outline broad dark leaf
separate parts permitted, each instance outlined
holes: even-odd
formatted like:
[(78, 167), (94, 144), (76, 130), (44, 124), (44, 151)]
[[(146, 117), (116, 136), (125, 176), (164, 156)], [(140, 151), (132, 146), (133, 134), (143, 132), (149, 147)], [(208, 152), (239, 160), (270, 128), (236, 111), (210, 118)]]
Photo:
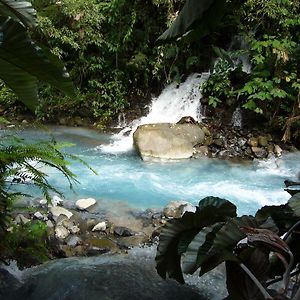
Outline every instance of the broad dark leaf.
[[(240, 265), (234, 262), (226, 261), (227, 281), (226, 279), (227, 288), (229, 295), (232, 299), (247, 300), (261, 300), (264, 298), (259, 290), (256, 285), (246, 272), (240, 267)], [(265, 283), (268, 277), (269, 260), (268, 259), (268, 252), (264, 252), (257, 248), (248, 248), (243, 250), (238, 254), (241, 260), (251, 271), (260, 282), (265, 286)]]
[(195, 213), (188, 212), (180, 219), (174, 219), (168, 222), (164, 227), (160, 235), (160, 240), (157, 252), (156, 261), (158, 274), (164, 278), (168, 275), (168, 276), (177, 280), (183, 283), (183, 278), (181, 270), (180, 261), (181, 254), (185, 252), (189, 244), (195, 235), (204, 227), (212, 225), (218, 222), (225, 222), (230, 217), (236, 216), (236, 208), (232, 203), (227, 200), (215, 197), (206, 197), (200, 201)]
[(288, 205), (293, 211), (296, 216), (300, 217), (300, 193), (295, 194), (292, 198), (291, 196), (290, 200), (289, 198)]
[(33, 111), (38, 100), (37, 85), (37, 79), (26, 72), (12, 64), (11, 64), (4, 60), (0, 59), (0, 77), (7, 85), (9, 87), (15, 92), (18, 97), (27, 107)]
[(265, 222), (270, 217), (272, 218), (279, 230), (279, 235), (283, 234), (297, 221), (297, 217), (295, 217), (292, 209), (287, 205), (282, 205), (278, 206), (265, 206), (259, 210), (257, 212), (255, 216), (256, 221), (261, 224)]
[(237, 217), (230, 220), (218, 231), (214, 240), (213, 245), (210, 251), (210, 254), (221, 253), (224, 249), (231, 250), (236, 246), (239, 241), (246, 237), (245, 233), (241, 231), (240, 227), (259, 227), (254, 217), (248, 216), (244, 216), (240, 217)]
[[(180, 219), (174, 219), (169, 221), (164, 227), (160, 235), (159, 243), (155, 260), (156, 260), (156, 268), (158, 273), (161, 277), (165, 279), (167, 275), (171, 278), (173, 278), (182, 283), (184, 283), (184, 281), (181, 269), (180, 262), (181, 256), (178, 252), (178, 247), (180, 240), (182, 241), (182, 236), (185, 232), (190, 238), (190, 232), (194, 227), (194, 213), (187, 213)], [(189, 242), (189, 241), (187, 241), (186, 248)], [(180, 246), (183, 247), (183, 245)]]
[(163, 42), (170, 41), (182, 36), (187, 33), (191, 30), (195, 28), (199, 28), (197, 35), (198, 39), (209, 33), (218, 23), (220, 18), (216, 17), (221, 14), (222, 16), (225, 12), (224, 7), (226, 0), (187, 0), (184, 6), (180, 12), (178, 16), (172, 24), (158, 39), (159, 42)]
[[(11, 19), (0, 16), (0, 59), (12, 65), (26, 73), (32, 76), (49, 83), (64, 92), (70, 95), (74, 95), (73, 86), (68, 74), (60, 61), (53, 56), (47, 54), (31, 40), (24, 27), (20, 23), (16, 22)], [(34, 107), (36, 104), (36, 99), (32, 99), (29, 107)], [(32, 90), (32, 96), (34, 93)]]
[(233, 262), (240, 263), (240, 261), (238, 257), (231, 251), (225, 250), (223, 250), (222, 253), (218, 253), (210, 256), (202, 263), (201, 268), (199, 274), (200, 277), (212, 270), (222, 263), (226, 261), (231, 261)]
[(209, 257), (208, 252), (211, 247), (216, 234), (221, 228), (223, 225), (223, 223), (219, 223), (203, 228), (194, 238), (188, 246), (182, 262), (182, 266), (183, 272), (189, 274), (193, 274)]
[(273, 232), (278, 234), (279, 232), (279, 230), (274, 221), (271, 217), (268, 217), (263, 223), (259, 225), (259, 228), (263, 229), (267, 229)]
[(5, 17), (9, 17), (8, 16), (12, 18), (16, 21), (20, 21), (23, 25), (28, 27), (35, 26), (36, 24), (36, 12), (31, 3), (27, 1), (9, 0), (0, 0), (0, 15)]
[(236, 215), (236, 206), (228, 200), (217, 197), (210, 196), (204, 198), (199, 202), (198, 207), (200, 209), (202, 209), (209, 206), (212, 206), (220, 210), (218, 212), (219, 214), (223, 214), (223, 213), (231, 217), (235, 217)]

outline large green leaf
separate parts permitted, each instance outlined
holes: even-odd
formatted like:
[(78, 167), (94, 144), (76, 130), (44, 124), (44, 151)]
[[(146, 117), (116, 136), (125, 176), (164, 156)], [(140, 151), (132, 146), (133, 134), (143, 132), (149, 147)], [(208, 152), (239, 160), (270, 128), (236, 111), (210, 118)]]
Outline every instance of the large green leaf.
[(198, 205), (197, 210), (209, 209), (210, 208), (214, 209), (214, 215), (232, 217), (236, 217), (236, 206), (228, 200), (217, 197), (212, 196), (208, 196), (201, 200), (200, 201)]
[(208, 252), (212, 246), (213, 240), (216, 234), (221, 228), (223, 225), (223, 223), (219, 223), (203, 228), (194, 238), (189, 245), (183, 258), (182, 264), (182, 268), (183, 272), (189, 274), (193, 274), (209, 257)]
[[(249, 300), (260, 300), (264, 298), (256, 285), (253, 281), (237, 263), (229, 261), (226, 261), (227, 285), (227, 289), (229, 293), (230, 299)], [(260, 282), (265, 286), (266, 279), (268, 278), (269, 257), (269, 253), (261, 250), (257, 248), (246, 248), (239, 253), (239, 256), (242, 262), (249, 268), (251, 268), (251, 271)]]
[[(296, 222), (298, 218), (294, 215), (292, 208), (288, 205), (282, 205), (278, 206), (265, 206), (257, 211), (255, 218), (257, 222), (261, 224), (266, 222), (268, 218), (271, 218), (275, 223), (279, 230), (279, 235), (283, 234)], [(270, 229), (275, 232), (276, 232), (275, 228), (274, 227), (272, 228), (268, 228)], [(259, 226), (262, 228), (264, 227)]]
[(38, 100), (37, 85), (37, 79), (21, 69), (12, 64), (11, 64), (4, 60), (0, 58), (0, 77), (5, 83), (9, 87), (15, 92), (18, 97), (27, 107), (33, 111)]
[(257, 228), (258, 224), (254, 217), (248, 216), (243, 216), (241, 217), (237, 217), (230, 220), (218, 231), (211, 247), (210, 254), (220, 253), (224, 250), (232, 250), (236, 246), (238, 242), (246, 237), (246, 235), (239, 227), (250, 227)]
[(206, 197), (200, 201), (195, 213), (187, 212), (184, 215), (181, 219), (174, 219), (168, 222), (164, 227), (160, 235), (160, 240), (157, 251), (156, 260), (156, 267), (159, 275), (165, 278), (168, 276), (177, 280), (183, 283), (183, 278), (180, 263), (181, 254), (185, 252), (188, 246), (196, 234), (204, 227), (212, 225), (218, 222), (225, 222), (228, 218), (236, 216), (236, 206), (227, 200), (215, 197)]
[[(188, 212), (180, 219), (174, 219), (169, 221), (164, 227), (160, 235), (159, 246), (158, 244), (156, 259), (156, 268), (158, 273), (161, 277), (165, 279), (167, 275), (171, 278), (173, 278), (182, 283), (184, 282), (180, 265), (181, 253), (178, 253), (178, 247), (180, 240), (183, 241), (182, 235), (184, 234), (188, 235), (192, 240), (191, 231), (194, 227), (194, 213)], [(190, 241), (186, 239), (186, 247), (183, 246), (182, 241), (180, 248), (186, 248)], [(194, 234), (198, 233), (196, 231)]]
[(158, 39), (159, 42), (163, 42), (170, 41), (182, 36), (187, 33), (191, 30), (196, 28), (199, 29), (197, 33), (198, 39), (209, 33), (218, 23), (220, 18), (218, 17), (219, 15), (223, 16), (225, 12), (224, 7), (226, 0), (187, 0), (183, 8), (180, 12), (178, 16), (172, 24)]
[[(0, 17), (0, 58), (16, 68), (19, 69), (32, 76), (49, 83), (60, 90), (70, 95), (74, 95), (73, 85), (66, 70), (58, 59), (44, 51), (31, 40), (25, 28), (18, 22), (16, 22), (10, 18)], [(36, 104), (36, 99), (32, 99), (32, 103), (30, 103), (29, 107), (33, 108)], [(30, 86), (28, 86), (28, 94), (30, 94)], [(24, 98), (28, 99), (27, 95), (24, 95)], [(32, 90), (31, 95), (35, 94)], [(14, 86), (10, 85), (13, 90)], [(22, 101), (28, 103), (28, 101)]]
[(6, 17), (12, 17), (14, 20), (22, 22), (24, 26), (29, 26), (27, 27), (35, 26), (36, 24), (36, 12), (31, 3), (27, 1), (9, 0), (0, 0), (0, 15)]

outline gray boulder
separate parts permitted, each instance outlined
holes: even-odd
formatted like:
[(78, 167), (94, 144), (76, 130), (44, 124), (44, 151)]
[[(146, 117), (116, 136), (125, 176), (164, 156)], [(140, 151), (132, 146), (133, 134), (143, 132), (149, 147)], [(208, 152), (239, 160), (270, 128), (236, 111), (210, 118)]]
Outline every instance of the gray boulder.
[(170, 160), (175, 159), (185, 159), (193, 156), (194, 146), (204, 143), (205, 134), (198, 124), (183, 124), (161, 123), (158, 124), (148, 124), (139, 126), (134, 133), (133, 138), (134, 144), (136, 148), (143, 160), (160, 159), (166, 159)]

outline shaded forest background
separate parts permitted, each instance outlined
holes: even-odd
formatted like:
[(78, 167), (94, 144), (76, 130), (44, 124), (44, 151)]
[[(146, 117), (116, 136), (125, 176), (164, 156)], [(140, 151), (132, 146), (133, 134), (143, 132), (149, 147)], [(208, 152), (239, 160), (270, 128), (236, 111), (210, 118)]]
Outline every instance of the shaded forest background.
[[(54, 122), (63, 116), (87, 118), (101, 127), (108, 124), (122, 112), (137, 114), (150, 99), (152, 94), (158, 94), (165, 85), (174, 79), (179, 82), (191, 73), (212, 70), (215, 61), (214, 72), (203, 88), (204, 100), (212, 108), (228, 106), (233, 109), (239, 105), (254, 112), (270, 125), (284, 131), (288, 125), (289, 129), (286, 133), (284, 139), (289, 140), (291, 136), (290, 127), (295, 127), (291, 134), (297, 136), (299, 101), (299, 36), (300, 29), (299, 2), (295, 0), (246, 1), (224, 0), (222, 6), (213, 4), (207, 17), (200, 19), (201, 30), (194, 28), (185, 35), (167, 42), (156, 40), (172, 23), (184, 5), (185, 1), (179, 0), (137, 0), (133, 1), (115, 0), (111, 1), (79, 0), (53, 1), (45, 0), (37, 0), (32, 2), (38, 13), (38, 26), (31, 33), (32, 38), (42, 46), (47, 47), (65, 63), (76, 88), (76, 96), (71, 98), (64, 96), (48, 85), (40, 84), (40, 101), (35, 113), (40, 120)], [(19, 113), (27, 109), (16, 103), (16, 97), (1, 83), (0, 102), (4, 114)], [(242, 68), (242, 61), (251, 65), (251, 73), (245, 73)]]

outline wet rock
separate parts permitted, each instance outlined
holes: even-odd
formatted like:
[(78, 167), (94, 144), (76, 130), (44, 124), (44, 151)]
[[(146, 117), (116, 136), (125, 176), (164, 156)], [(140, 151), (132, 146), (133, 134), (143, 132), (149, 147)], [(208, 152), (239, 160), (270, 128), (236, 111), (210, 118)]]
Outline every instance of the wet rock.
[(216, 146), (223, 147), (224, 145), (224, 139), (222, 138), (217, 138), (213, 140), (213, 142)]
[(194, 147), (194, 154), (195, 152), (194, 156), (208, 156), (210, 152), (208, 146), (202, 145), (204, 146), (198, 146), (198, 145)]
[(63, 254), (64, 257), (82, 256), (84, 256), (86, 255), (86, 251), (84, 247), (82, 245), (78, 245), (74, 247), (75, 246), (65, 245), (60, 245), (60, 249)]
[(21, 286), (21, 282), (7, 270), (1, 268), (0, 271), (0, 299), (13, 299), (12, 292), (14, 290), (15, 290)]
[(268, 153), (266, 149), (258, 147), (251, 147), (251, 149), (256, 158), (266, 158), (268, 155)]
[(247, 142), (249, 146), (253, 147), (257, 147), (258, 145), (258, 139), (254, 137), (250, 137), (252, 138), (249, 138)]
[(126, 237), (123, 237), (118, 240), (118, 243), (117, 243), (120, 248), (129, 249), (133, 247), (139, 247), (143, 245), (148, 242), (149, 242), (149, 238), (147, 235), (143, 234), (140, 234), (138, 235)]
[(76, 201), (76, 207), (80, 210), (86, 210), (90, 208), (94, 205), (96, 204), (96, 200), (92, 198), (87, 198), (85, 199), (80, 199)]
[(106, 224), (106, 222), (104, 221), (102, 222), (100, 222), (93, 227), (92, 230), (93, 232), (98, 231), (105, 231), (107, 227)]
[(60, 117), (58, 121), (60, 125), (67, 125), (68, 123), (68, 122), (67, 118), (61, 117), (61, 119)]
[(56, 195), (55, 194), (52, 198), (51, 203), (52, 206), (59, 206), (63, 205), (63, 200), (59, 197)]
[(24, 215), (20, 214), (18, 214), (15, 219), (15, 223), (18, 224), (23, 224), (23, 225), (31, 221), (29, 220), (31, 219), (26, 218)]
[(267, 148), (266, 148), (268, 152), (274, 154), (274, 145), (272, 144), (268, 144)]
[(258, 145), (262, 147), (267, 147), (268, 143), (268, 138), (265, 136), (259, 136), (258, 139)]
[(115, 252), (119, 251), (119, 249), (116, 243), (117, 242), (115, 242), (108, 238), (103, 238), (99, 239), (91, 239), (86, 242), (90, 245), (87, 251), (88, 256), (89, 255), (96, 255), (109, 252)]
[(72, 234), (76, 234), (80, 232), (80, 228), (78, 226), (74, 225), (75, 226), (71, 226), (69, 229)]
[(55, 220), (56, 219), (61, 215), (63, 215), (66, 216), (69, 220), (73, 215), (73, 213), (62, 207), (56, 206), (52, 207), (50, 207), (49, 210)]
[(55, 231), (55, 237), (59, 239), (64, 239), (68, 237), (70, 233), (69, 230), (64, 227), (65, 226), (60, 225), (58, 226), (56, 226)]
[(194, 124), (182, 124), (162, 123), (157, 124), (148, 124), (139, 126), (133, 136), (135, 146), (143, 160), (156, 159), (183, 159), (192, 157), (193, 153), (193, 147), (198, 144), (203, 144), (205, 135), (204, 133), (198, 125)]
[(88, 219), (87, 218), (86, 223), (87, 230), (92, 230), (94, 227), (98, 222), (96, 219)]
[(116, 235), (125, 237), (132, 236), (135, 234), (132, 230), (126, 227), (120, 226), (115, 226), (114, 229), (114, 234)]
[(277, 157), (280, 157), (281, 156), (283, 151), (279, 145), (275, 144), (274, 147), (274, 152)]
[(194, 212), (196, 211), (196, 207), (189, 203), (188, 203), (181, 205), (178, 209), (178, 213), (180, 216), (180, 217), (184, 215), (185, 212)]
[(47, 220), (46, 224), (48, 229), (53, 229), (54, 227), (54, 225), (51, 220)]
[(69, 236), (66, 240), (67, 245), (71, 247), (75, 247), (79, 245), (82, 245), (83, 242), (81, 238), (75, 235), (70, 235), (72, 236)]
[(227, 159), (231, 157), (233, 157), (233, 155), (232, 155), (230, 150), (223, 150), (219, 152), (218, 155), (219, 157), (223, 159)]
[(56, 223), (56, 225), (63, 225), (63, 223), (65, 220), (69, 220), (69, 219), (66, 215), (62, 215), (62, 214), (58, 216), (55, 221)]
[(179, 210), (179, 208), (183, 205), (190, 204), (186, 201), (172, 201), (163, 209), (163, 213), (165, 217), (170, 218), (177, 218), (181, 216)]
[(189, 116), (185, 116), (181, 118), (176, 124), (198, 124), (196, 120), (193, 117)]
[(237, 142), (238, 147), (240, 147), (240, 148), (246, 145), (247, 143), (247, 139), (243, 138), (239, 138)]
[(45, 220), (45, 218), (42, 213), (41, 213), (38, 211), (34, 213), (34, 218), (40, 220)]

